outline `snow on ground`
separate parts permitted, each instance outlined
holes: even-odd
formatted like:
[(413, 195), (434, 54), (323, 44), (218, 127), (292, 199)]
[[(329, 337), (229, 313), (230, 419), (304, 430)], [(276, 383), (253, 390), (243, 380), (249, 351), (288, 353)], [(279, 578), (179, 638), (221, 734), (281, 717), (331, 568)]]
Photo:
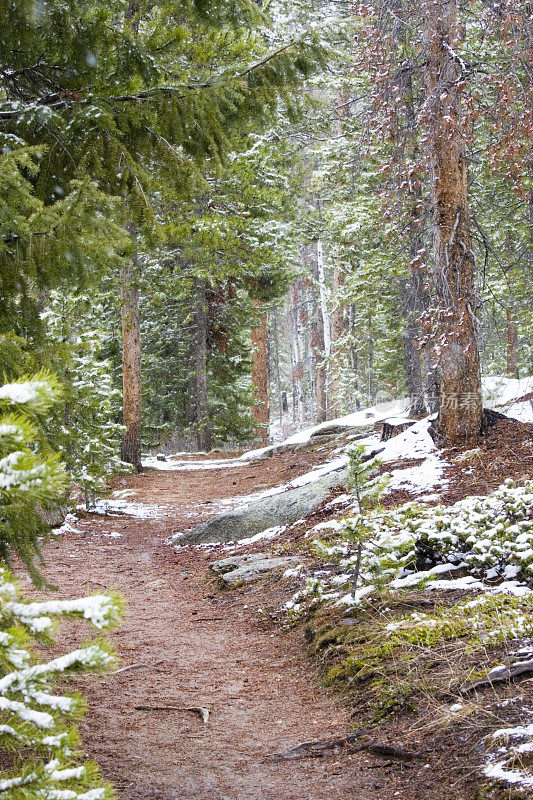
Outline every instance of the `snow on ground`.
[(391, 479), (386, 491), (391, 492), (395, 490), (404, 489), (418, 495), (423, 495), (435, 487), (444, 485), (443, 473), (447, 463), (435, 446), (429, 432), (430, 419), (426, 418), (417, 422), (402, 433), (383, 443), (379, 458), (384, 464), (407, 459), (424, 459), (420, 465), (393, 468), (389, 473)]
[(200, 460), (188, 458), (178, 459), (174, 456), (170, 456), (163, 460), (153, 456), (142, 458), (142, 466), (150, 468), (165, 471), (189, 471), (219, 469), (224, 469), (242, 466), (243, 462), (241, 458), (204, 459)]
[(58, 527), (52, 529), (52, 534), (57, 535), (62, 535), (66, 533), (80, 533), (79, 529), (73, 527), (73, 524), (78, 522), (78, 518), (73, 514), (67, 514), (64, 521), (62, 525)]
[(510, 378), (503, 376), (486, 376), (482, 379), (484, 402), (490, 407), (511, 404), (521, 397), (533, 392), (533, 375), (518, 379)]
[[(490, 779), (502, 782), (516, 790), (525, 791), (533, 788), (533, 776), (530, 766), (533, 749), (533, 723), (509, 728), (503, 728), (492, 733), (487, 739), (491, 750), (483, 770), (485, 776)], [(523, 705), (522, 711), (529, 720), (533, 717), (533, 712)]]
[[(93, 508), (91, 508), (91, 513), (109, 516), (120, 516), (125, 515), (142, 519), (151, 519), (162, 518), (169, 515), (169, 512), (161, 506), (153, 504), (148, 504), (120, 499), (105, 498), (99, 499)], [(85, 510), (85, 506), (82, 503), (77, 509)]]

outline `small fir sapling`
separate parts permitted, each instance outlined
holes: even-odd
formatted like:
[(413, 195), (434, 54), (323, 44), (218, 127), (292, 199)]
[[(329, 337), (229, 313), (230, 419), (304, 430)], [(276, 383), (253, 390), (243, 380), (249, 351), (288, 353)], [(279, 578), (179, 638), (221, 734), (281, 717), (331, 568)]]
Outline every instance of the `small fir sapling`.
[(388, 477), (379, 475), (379, 462), (374, 458), (365, 461), (366, 449), (364, 445), (353, 445), (347, 449), (349, 460), (349, 473), (350, 485), (353, 490), (358, 512), (349, 521), (349, 532), (351, 537), (357, 544), (356, 562), (354, 568), (352, 578), (352, 589), (355, 596), (361, 569), (361, 561), (364, 548), (372, 529), (366, 522), (366, 514), (378, 504), (380, 497), (387, 485)]
[[(52, 448), (62, 452), (71, 480), (82, 492), (87, 510), (95, 506), (98, 497), (106, 493), (108, 478), (112, 475), (129, 472), (132, 467), (120, 460), (120, 440), (125, 427), (116, 420), (120, 417), (121, 394), (113, 384), (112, 363), (104, 355), (108, 344), (106, 332), (97, 325), (97, 320), (90, 319), (88, 310), (91, 306), (89, 295), (51, 291), (47, 310), (42, 315), (49, 343), (55, 348), (56, 358), (53, 362), (63, 379), (62, 401), (47, 420), (47, 438)], [(89, 331), (84, 327), (92, 323)]]

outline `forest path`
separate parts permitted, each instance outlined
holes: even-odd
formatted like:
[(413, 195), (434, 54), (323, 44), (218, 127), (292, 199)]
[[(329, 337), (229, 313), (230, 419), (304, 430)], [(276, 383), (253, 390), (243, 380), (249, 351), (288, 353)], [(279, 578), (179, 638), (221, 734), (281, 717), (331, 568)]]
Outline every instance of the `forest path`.
[[(261, 485), (273, 485), (308, 470), (318, 458), (312, 455), (278, 457), (263, 463), (234, 468), (180, 472), (151, 472), (121, 480), (118, 485), (136, 493), (131, 499), (165, 506), (168, 516), (157, 519), (137, 519), (127, 516), (82, 515), (74, 531), (50, 542), (45, 549), (53, 581), (59, 585), (61, 598), (117, 588), (129, 604), (122, 626), (110, 636), (120, 658), (119, 668), (136, 665), (131, 669), (96, 677), (78, 677), (71, 682), (87, 696), (89, 709), (81, 728), (85, 751), (100, 764), (104, 776), (116, 784), (119, 800), (358, 800), (386, 797), (364, 755), (270, 763), (264, 757), (307, 741), (346, 734), (349, 715), (318, 685), (297, 633), (274, 634), (258, 625), (257, 609), (229, 602), (206, 579), (206, 565), (214, 555), (193, 547), (177, 551), (167, 543), (170, 533), (185, 529), (211, 515), (218, 499), (251, 492)], [(206, 725), (191, 711), (144, 711), (135, 706), (205, 707), (211, 712)], [(76, 646), (87, 630), (82, 623), (67, 623), (60, 644)]]

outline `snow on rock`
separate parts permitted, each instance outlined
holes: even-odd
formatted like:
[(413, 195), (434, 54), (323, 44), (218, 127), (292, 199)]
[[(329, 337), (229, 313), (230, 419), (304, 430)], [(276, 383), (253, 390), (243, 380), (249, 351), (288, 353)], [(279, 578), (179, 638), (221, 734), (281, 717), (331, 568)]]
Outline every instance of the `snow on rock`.
[(275, 526), (264, 530), (258, 533), (253, 536), (246, 539), (242, 539), (238, 541), (238, 546), (243, 546), (253, 544), (261, 540), (268, 539), (266, 540), (272, 539), (282, 533), (286, 530), (286, 526), (283, 525), (279, 526)]
[(336, 426), (348, 429), (362, 427), (387, 420), (396, 421), (395, 416), (405, 419), (405, 412), (409, 402), (404, 398), (401, 399), (380, 403), (376, 405), (320, 424), (313, 427), (302, 430), (287, 438), (283, 443), (286, 444), (299, 444), (308, 442), (312, 435), (318, 435), (322, 430), (326, 431), (328, 427)]
[[(287, 492), (292, 489), (305, 486), (317, 482), (322, 478), (347, 466), (349, 460), (347, 456), (343, 455), (324, 464), (287, 483), (248, 495), (226, 498), (220, 501), (220, 505), (234, 507), (238, 509), (247, 507), (260, 500)], [(297, 522), (303, 522), (306, 520), (302, 519)]]

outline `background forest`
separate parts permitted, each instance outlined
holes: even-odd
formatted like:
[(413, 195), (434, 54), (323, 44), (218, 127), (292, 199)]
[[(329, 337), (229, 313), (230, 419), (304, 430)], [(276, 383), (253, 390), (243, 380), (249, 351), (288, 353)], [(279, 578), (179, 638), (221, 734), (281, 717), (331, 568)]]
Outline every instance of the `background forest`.
[(117, 465), (121, 437), (123, 459), (140, 468), (140, 448), (194, 449), (268, 436), (268, 421), (284, 429), (332, 417), (387, 397), (410, 395), (414, 412), (433, 406), (440, 369), (434, 327), (436, 302), (431, 137), (435, 121), (463, 141), (468, 172), (469, 212), (475, 271), (475, 321), (483, 372), (516, 375), (531, 368), (531, 252), (533, 204), (531, 192), (531, 23), (527, 3), (463, 3), (453, 9), (457, 50), (449, 54), (461, 108), (456, 120), (446, 110), (443, 91), (436, 110), (425, 58), (429, 33), (421, 3), (331, 4), (272, 3), (265, 7), (190, 3), (177, 15), (172, 5), (73, 3), (66, 6), (30, 2), (4, 6), (2, 137), (2, 216), (1, 335), (5, 377), (9, 380), (45, 367), (57, 376), (66, 389), (48, 433), (51, 447), (68, 453), (69, 469), (88, 490)]

